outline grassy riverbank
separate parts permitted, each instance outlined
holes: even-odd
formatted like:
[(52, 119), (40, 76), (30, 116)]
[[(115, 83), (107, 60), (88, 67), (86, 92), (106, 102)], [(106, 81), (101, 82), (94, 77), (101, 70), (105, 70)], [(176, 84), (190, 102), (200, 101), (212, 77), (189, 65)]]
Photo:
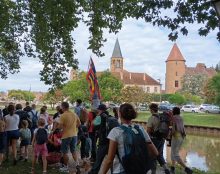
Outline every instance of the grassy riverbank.
[[(183, 118), (186, 125), (193, 125), (200, 126), (215, 127), (220, 128), (220, 114), (215, 114), (197, 113), (182, 113)], [(138, 116), (136, 120), (139, 121), (147, 121), (150, 116), (150, 113), (148, 112), (139, 112)]]

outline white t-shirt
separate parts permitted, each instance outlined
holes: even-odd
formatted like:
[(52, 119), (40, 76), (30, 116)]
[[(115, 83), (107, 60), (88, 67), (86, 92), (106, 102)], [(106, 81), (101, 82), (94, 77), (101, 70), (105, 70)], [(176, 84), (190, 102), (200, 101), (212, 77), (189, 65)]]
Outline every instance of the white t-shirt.
[(18, 115), (16, 114), (12, 115), (13, 116), (9, 115), (6, 115), (5, 117), (6, 125), (6, 129), (5, 130), (7, 131), (18, 130), (18, 127), (20, 119)]
[[(109, 139), (118, 143), (118, 147), (117, 147), (120, 158), (121, 160), (122, 158), (125, 154), (124, 147), (123, 133), (124, 131), (119, 127), (115, 127), (117, 128), (113, 128), (110, 132), (108, 136), (108, 140)], [(114, 159), (113, 166), (113, 174), (116, 174), (124, 171), (124, 170), (120, 162), (119, 161), (117, 154)], [(146, 142), (151, 142), (151, 140), (149, 136), (142, 126), (139, 126), (140, 129), (143, 133), (144, 138)], [(123, 124), (124, 126), (128, 126), (129, 125)], [(132, 127), (134, 126), (133, 124)]]
[(49, 116), (46, 112), (45, 114), (41, 114), (40, 113), (39, 118), (43, 118), (45, 121), (45, 126), (48, 125), (48, 118)]

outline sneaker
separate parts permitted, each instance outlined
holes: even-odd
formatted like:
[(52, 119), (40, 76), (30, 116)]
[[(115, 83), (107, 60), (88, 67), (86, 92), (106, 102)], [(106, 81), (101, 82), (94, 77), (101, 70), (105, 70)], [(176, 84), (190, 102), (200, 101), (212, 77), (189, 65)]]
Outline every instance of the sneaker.
[(23, 156), (20, 156), (19, 159), (19, 161), (22, 161), (24, 159)]
[(193, 172), (190, 168), (186, 167), (185, 170), (186, 173), (188, 174), (192, 174)]
[(69, 170), (67, 166), (63, 166), (65, 167), (62, 167), (58, 170), (61, 172), (69, 173)]
[(170, 174), (170, 173), (169, 169), (165, 169), (164, 172), (165, 170), (165, 174)]
[(16, 165), (17, 164), (17, 160), (15, 158), (13, 161), (13, 165)]
[(170, 168), (170, 172), (171, 174), (175, 174), (175, 167), (171, 166)]

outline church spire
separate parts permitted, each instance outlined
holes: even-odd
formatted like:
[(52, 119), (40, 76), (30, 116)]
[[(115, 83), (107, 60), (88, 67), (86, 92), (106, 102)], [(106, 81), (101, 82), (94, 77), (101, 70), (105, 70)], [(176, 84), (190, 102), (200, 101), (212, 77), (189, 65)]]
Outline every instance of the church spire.
[(112, 58), (123, 58), (122, 55), (119, 43), (118, 38), (117, 38), (114, 48), (112, 56)]
[(166, 62), (171, 61), (184, 61), (185, 63), (185, 60), (181, 52), (176, 43), (173, 45), (173, 46), (171, 51), (166, 61)]

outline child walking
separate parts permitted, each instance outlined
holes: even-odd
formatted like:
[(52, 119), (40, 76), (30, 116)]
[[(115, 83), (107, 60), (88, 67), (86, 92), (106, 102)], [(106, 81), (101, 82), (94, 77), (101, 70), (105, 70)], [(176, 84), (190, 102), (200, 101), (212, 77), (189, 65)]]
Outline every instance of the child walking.
[(43, 167), (43, 174), (46, 174), (47, 172), (47, 160), (46, 158), (48, 154), (48, 152), (46, 144), (48, 140), (48, 133), (46, 129), (45, 128), (45, 119), (41, 118), (40, 118), (38, 122), (38, 127), (36, 130), (35, 128), (32, 144), (34, 151), (34, 153), (32, 163), (32, 174), (34, 173), (34, 169), (35, 167), (36, 161), (40, 155), (42, 157)]
[(23, 120), (21, 123), (21, 127), (23, 127), (19, 130), (20, 132), (21, 144), (20, 142), (21, 155), (19, 159), (20, 160), (22, 160), (27, 161), (28, 159), (28, 145), (30, 144), (31, 138), (31, 132), (29, 128), (28, 129), (28, 125), (29, 125), (27, 120)]
[(7, 145), (7, 134), (5, 130), (5, 122), (2, 120), (0, 120), (0, 169), (2, 166), (1, 167), (2, 163), (5, 151), (6, 151)]

